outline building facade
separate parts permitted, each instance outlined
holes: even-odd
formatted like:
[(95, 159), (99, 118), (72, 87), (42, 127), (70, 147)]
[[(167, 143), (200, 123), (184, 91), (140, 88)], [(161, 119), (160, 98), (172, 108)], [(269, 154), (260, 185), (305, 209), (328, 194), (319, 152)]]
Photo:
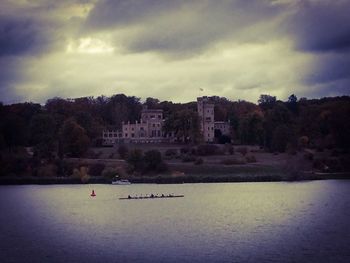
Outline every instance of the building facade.
[(159, 109), (148, 109), (145, 107), (141, 113), (141, 120), (134, 123), (126, 122), (128, 123), (122, 123), (122, 131), (103, 131), (103, 136), (102, 140), (104, 145), (112, 145), (118, 143), (152, 143), (171, 142), (175, 139), (172, 133), (165, 134), (163, 127), (164, 125), (163, 110)]
[(214, 140), (215, 135), (214, 130), (214, 104), (210, 102), (209, 98), (207, 97), (200, 97), (198, 98), (197, 99), (197, 111), (199, 116), (200, 126), (200, 130), (203, 136), (203, 140), (206, 142), (213, 142)]
[[(175, 142), (175, 136), (174, 132), (170, 133), (165, 133), (164, 128), (163, 110), (159, 109), (149, 109), (145, 107), (141, 112), (141, 120), (134, 123), (127, 122), (127, 123), (122, 122), (122, 131), (113, 130), (111, 131), (105, 130), (102, 134), (102, 139), (103, 145), (113, 145), (119, 143), (150, 143)], [(215, 122), (214, 117), (214, 102), (213, 104), (207, 96), (197, 98), (197, 110), (199, 118), (201, 135), (203, 135), (203, 142), (214, 142), (215, 136), (215, 130), (220, 130), (222, 135), (230, 135), (230, 126), (228, 122)]]
[(219, 121), (215, 121), (214, 124), (214, 130), (220, 131), (221, 133), (221, 135), (225, 135), (227, 136), (231, 135), (231, 127), (229, 122)]

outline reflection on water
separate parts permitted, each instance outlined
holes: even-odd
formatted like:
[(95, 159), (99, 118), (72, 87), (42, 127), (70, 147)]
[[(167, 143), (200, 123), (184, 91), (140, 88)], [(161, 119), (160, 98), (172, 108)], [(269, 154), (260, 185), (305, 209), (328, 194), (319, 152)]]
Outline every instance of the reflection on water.
[[(188, 184), (178, 185), (84, 185), (32, 186), (0, 186), (0, 225), (1, 229), (0, 252), (1, 262), (194, 262), (350, 262), (350, 181), (323, 181), (321, 182), (285, 183)], [(136, 200), (118, 200), (121, 196), (147, 194), (167, 193), (184, 194), (185, 198)], [(97, 197), (89, 197), (92, 189), (96, 191)]]

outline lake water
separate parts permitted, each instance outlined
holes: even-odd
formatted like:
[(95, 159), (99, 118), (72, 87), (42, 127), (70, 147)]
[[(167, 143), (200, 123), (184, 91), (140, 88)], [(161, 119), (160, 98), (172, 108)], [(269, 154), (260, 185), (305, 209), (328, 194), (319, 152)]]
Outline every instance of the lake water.
[[(0, 186), (0, 262), (154, 262), (346, 262), (350, 262), (350, 181), (312, 181), (314, 182), (282, 183), (186, 184), (178, 185), (148, 185), (144, 184), (124, 186), (108, 185)], [(184, 194), (185, 198), (138, 200), (119, 200), (123, 195), (167, 193)], [(89, 197), (92, 189), (96, 191), (97, 197)]]

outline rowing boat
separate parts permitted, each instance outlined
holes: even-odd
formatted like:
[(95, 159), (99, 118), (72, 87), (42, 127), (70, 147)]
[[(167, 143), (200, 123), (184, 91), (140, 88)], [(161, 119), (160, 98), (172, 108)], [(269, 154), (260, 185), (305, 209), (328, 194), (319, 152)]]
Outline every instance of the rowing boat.
[(143, 199), (156, 199), (171, 198), (175, 198), (184, 197), (184, 195), (168, 195), (160, 196), (154, 195), (156, 196), (142, 196), (138, 197), (136, 196), (122, 197), (118, 199), (121, 200), (126, 200)]

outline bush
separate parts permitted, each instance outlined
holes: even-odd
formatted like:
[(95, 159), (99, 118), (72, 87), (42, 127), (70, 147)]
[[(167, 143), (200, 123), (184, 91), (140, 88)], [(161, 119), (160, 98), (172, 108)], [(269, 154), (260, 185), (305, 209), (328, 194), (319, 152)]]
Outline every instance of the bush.
[(157, 173), (160, 173), (167, 172), (169, 169), (168, 165), (164, 162), (162, 162), (158, 164), (156, 170)]
[(247, 162), (243, 159), (239, 158), (228, 158), (230, 159), (225, 159), (221, 161), (221, 164), (228, 165), (239, 165), (244, 164)]
[(197, 158), (194, 163), (196, 165), (200, 165), (204, 163), (202, 162), (204, 162), (202, 158)]
[(248, 151), (247, 147), (243, 146), (245, 147), (239, 147), (235, 150), (240, 153), (244, 156), (248, 153)]
[(90, 179), (90, 175), (86, 174), (87, 175), (83, 175), (81, 178), (81, 182), (84, 183), (88, 183)]
[(204, 145), (199, 145), (197, 148), (197, 154), (201, 156), (215, 155), (216, 154), (220, 153), (219, 148), (217, 145), (209, 144), (202, 144)]
[(297, 154), (297, 150), (296, 148), (293, 144), (289, 143), (288, 143), (286, 148), (286, 152), (290, 155), (295, 155)]
[(93, 151), (93, 150), (90, 149), (86, 151), (88, 152), (85, 153), (85, 157), (91, 159), (96, 159), (98, 158), (98, 154)]
[(224, 151), (225, 154), (228, 154), (233, 155), (234, 153), (234, 149), (232, 145), (230, 144), (225, 144)]
[(89, 170), (88, 167), (84, 166), (79, 167), (81, 168), (74, 168), (73, 172), (72, 177), (76, 178), (80, 178), (81, 182), (84, 183), (88, 183), (90, 179), (90, 175), (88, 174)]
[(102, 163), (96, 163), (89, 166), (89, 172), (91, 176), (101, 176), (103, 169), (104, 171), (105, 165)]
[(29, 171), (31, 165), (30, 164), (30, 160), (27, 158), (19, 157), (15, 157), (11, 155), (4, 155), (1, 160), (0, 163), (0, 175), (5, 176), (9, 175), (11, 172), (11, 174), (20, 175), (27, 174)]
[(306, 136), (301, 136), (300, 138), (299, 136), (298, 143), (298, 148), (302, 149), (303, 148), (307, 147), (309, 143), (309, 138)]
[(319, 171), (326, 172), (328, 172), (329, 167), (326, 165), (326, 161), (325, 158), (315, 158), (313, 161), (313, 168), (314, 168)]
[(55, 164), (57, 167), (57, 176), (65, 176), (69, 175), (73, 173), (74, 164), (66, 161), (66, 160), (61, 159), (57, 159), (55, 160)]
[(129, 151), (127, 146), (123, 144), (121, 144), (118, 148), (118, 153), (120, 158), (122, 159), (126, 159)]
[(162, 163), (162, 159), (161, 154), (158, 150), (151, 150), (146, 152), (145, 153), (144, 157), (145, 167), (146, 171), (155, 171), (160, 163)]
[(307, 150), (304, 154), (304, 159), (309, 160), (310, 161), (314, 159), (314, 154), (312, 152), (308, 151)]
[(118, 169), (110, 167), (105, 167), (101, 174), (105, 178), (111, 179), (118, 175), (119, 175), (119, 173)]
[(130, 171), (143, 171), (144, 169), (144, 159), (143, 152), (139, 149), (135, 149), (130, 151), (127, 157), (127, 160), (126, 160), (130, 167)]
[(182, 155), (181, 158), (182, 162), (194, 162), (196, 159), (194, 156), (190, 155)]
[(177, 150), (175, 149), (167, 149), (165, 152), (165, 156), (169, 157), (173, 157), (177, 155)]
[(190, 153), (191, 148), (189, 147), (184, 147), (180, 149), (180, 153), (182, 154), (186, 154)]
[(249, 155), (245, 157), (247, 163), (253, 163), (257, 162), (256, 157), (253, 155)]
[(231, 143), (231, 137), (226, 135), (221, 135), (218, 139), (219, 144), (222, 144)]
[(280, 125), (275, 128), (272, 136), (272, 140), (271, 145), (273, 150), (281, 153), (285, 152), (287, 145), (288, 141), (290, 140), (291, 134), (290, 128), (286, 125)]
[(38, 176), (43, 177), (53, 177), (57, 176), (57, 166), (53, 164), (47, 164), (40, 167), (39, 166), (38, 172)]

